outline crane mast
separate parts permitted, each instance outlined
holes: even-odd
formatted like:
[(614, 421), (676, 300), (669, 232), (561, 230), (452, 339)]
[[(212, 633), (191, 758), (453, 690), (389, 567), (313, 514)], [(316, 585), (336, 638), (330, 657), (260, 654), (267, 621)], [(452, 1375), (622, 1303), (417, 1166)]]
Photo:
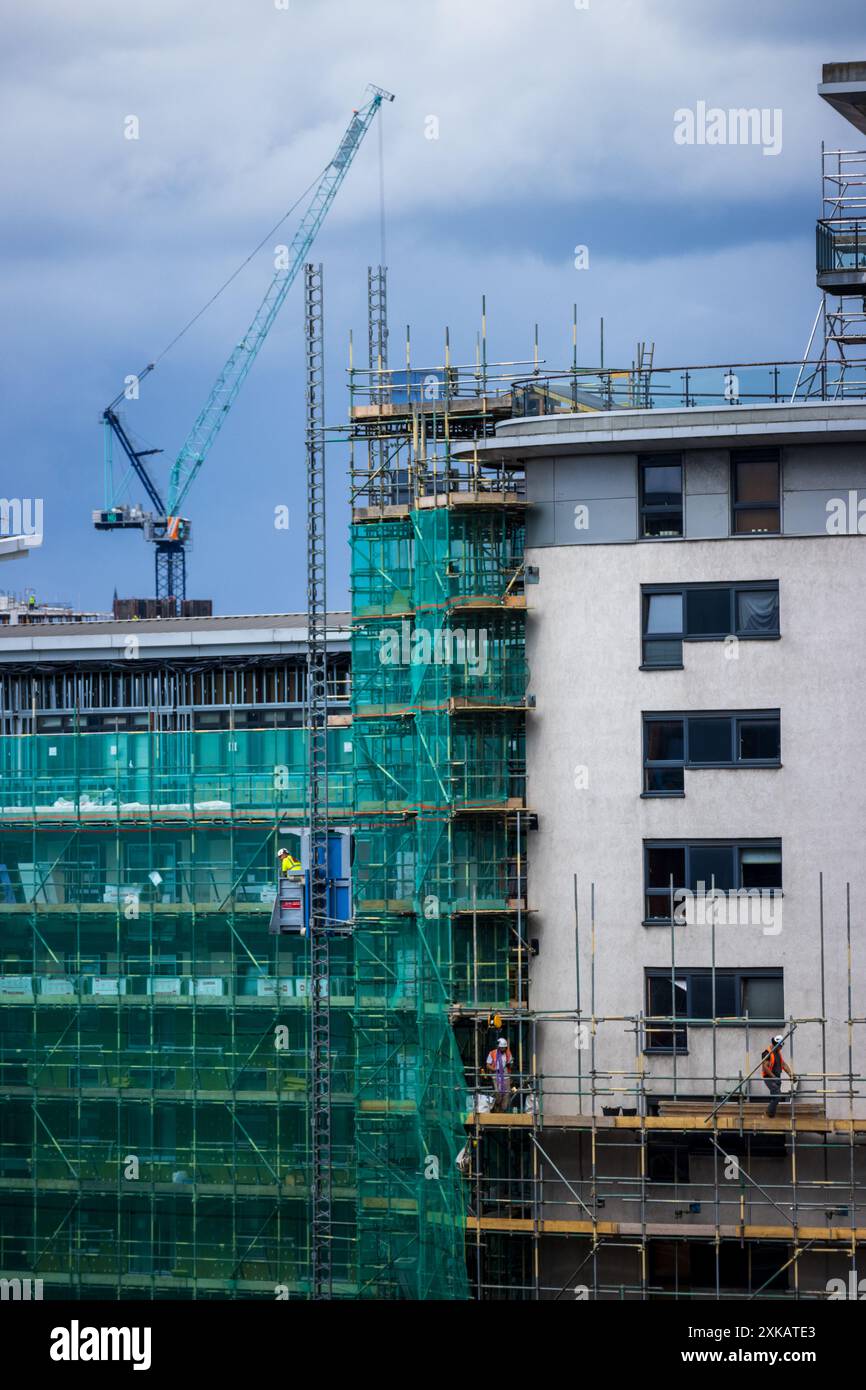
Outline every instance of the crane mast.
[(306, 813), (309, 835), (310, 933), (312, 1209), (311, 1213), (312, 1295), (318, 1299), (331, 1299), (333, 1258), (332, 1191), (330, 988), (328, 897), (328, 870), (327, 643), (323, 298), (322, 265), (305, 265), (306, 426), (307, 494), (307, 716), (309, 748), (306, 790)]

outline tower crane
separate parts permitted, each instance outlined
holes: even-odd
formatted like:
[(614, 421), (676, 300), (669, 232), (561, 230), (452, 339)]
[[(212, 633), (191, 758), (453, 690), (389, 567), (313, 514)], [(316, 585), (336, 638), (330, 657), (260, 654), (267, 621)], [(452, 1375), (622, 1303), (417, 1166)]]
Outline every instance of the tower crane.
[(137, 449), (118, 414), (123, 399), (136, 397), (139, 384), (155, 368), (152, 362), (104, 409), (102, 419), (106, 437), (106, 475), (109, 480), (114, 449), (116, 445), (143, 487), (153, 510), (111, 502), (92, 516), (97, 530), (139, 529), (155, 546), (155, 596), (178, 605), (186, 595), (186, 549), (191, 533), (190, 521), (180, 510), (274, 322), (381, 104), (395, 100), (391, 93), (369, 83), (366, 103), (354, 112), (335, 153), (317, 183), (282, 264), (275, 273), (245, 335), (230, 353), (170, 470), (165, 500), (151, 475), (147, 461), (161, 449)]

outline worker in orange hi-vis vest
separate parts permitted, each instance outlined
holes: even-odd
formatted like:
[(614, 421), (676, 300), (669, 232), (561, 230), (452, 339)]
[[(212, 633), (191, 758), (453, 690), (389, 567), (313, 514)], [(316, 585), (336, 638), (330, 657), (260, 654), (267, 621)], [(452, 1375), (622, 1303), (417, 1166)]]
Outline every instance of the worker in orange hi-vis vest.
[(497, 1113), (505, 1110), (510, 1097), (511, 1086), (510, 1074), (513, 1063), (513, 1057), (507, 1041), (503, 1036), (497, 1040), (497, 1046), (488, 1053), (485, 1066), (485, 1070), (492, 1075), (495, 1095), (492, 1110)]
[(771, 1038), (770, 1047), (762, 1051), (762, 1075), (771, 1097), (767, 1110), (768, 1117), (775, 1116), (781, 1090), (781, 1076), (783, 1071), (788, 1075), (793, 1087), (794, 1079), (794, 1074), (782, 1056), (781, 1047), (784, 1035), (775, 1035)]

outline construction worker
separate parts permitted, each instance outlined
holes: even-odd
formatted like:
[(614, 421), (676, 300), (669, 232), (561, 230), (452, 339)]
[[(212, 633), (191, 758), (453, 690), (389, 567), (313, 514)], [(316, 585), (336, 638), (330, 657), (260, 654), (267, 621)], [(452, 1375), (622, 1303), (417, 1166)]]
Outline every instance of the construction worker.
[(281, 873), (285, 875), (291, 872), (298, 872), (301, 868), (300, 862), (292, 856), (290, 852), (284, 848), (280, 848), (277, 853), (277, 857)]
[(458, 1170), (463, 1177), (468, 1178), (472, 1175), (472, 1161), (475, 1156), (473, 1152), (477, 1145), (477, 1141), (469, 1138), (457, 1155), (455, 1160)]
[(455, 1158), (456, 1166), (461, 1176), (467, 1183), (467, 1210), (470, 1215), (480, 1215), (475, 1206), (477, 1194), (479, 1190), (474, 1180), (479, 1176), (478, 1164), (477, 1139), (467, 1139), (466, 1143)]
[(771, 1038), (770, 1047), (762, 1051), (762, 1075), (770, 1094), (770, 1100), (767, 1110), (768, 1117), (774, 1117), (778, 1106), (781, 1089), (781, 1075), (783, 1071), (790, 1077), (793, 1088), (794, 1074), (782, 1056), (781, 1047), (784, 1035), (778, 1034)]
[(495, 1095), (492, 1108), (493, 1112), (501, 1112), (507, 1109), (511, 1091), (510, 1074), (513, 1063), (513, 1057), (506, 1038), (499, 1037), (495, 1048), (488, 1053), (486, 1061), (485, 1070), (492, 1075)]

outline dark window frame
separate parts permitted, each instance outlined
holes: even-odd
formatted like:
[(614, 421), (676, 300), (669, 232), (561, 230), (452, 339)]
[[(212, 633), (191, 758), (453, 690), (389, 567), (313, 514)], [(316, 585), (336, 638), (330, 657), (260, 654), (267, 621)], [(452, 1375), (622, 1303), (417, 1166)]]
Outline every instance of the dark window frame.
[[(685, 472), (682, 452), (666, 452), (655, 454), (643, 454), (638, 457), (639, 538), (643, 540), (675, 540), (684, 538), (684, 520), (685, 508), (684, 504)], [(645, 474), (647, 467), (675, 467), (680, 469), (680, 498), (678, 507), (646, 503)], [(646, 529), (646, 523), (649, 518), (673, 518), (679, 516), (679, 530), (668, 535), (652, 535)]]
[(687, 1137), (663, 1134), (647, 1134), (647, 1182), (669, 1185), (680, 1184), (685, 1185), (691, 1183), (690, 1152)]
[[(743, 1244), (731, 1239), (723, 1239), (717, 1249), (712, 1240), (677, 1240), (653, 1240), (648, 1243), (650, 1297), (666, 1297), (679, 1288), (716, 1295), (717, 1289), (727, 1295), (752, 1296), (766, 1289), (786, 1291), (790, 1289), (790, 1267), (793, 1262), (793, 1250), (790, 1245), (753, 1242)], [(725, 1134), (725, 1152), (733, 1152), (731, 1135)]]
[[(752, 535), (762, 537), (782, 535), (782, 466), (781, 449), (760, 447), (730, 450), (730, 494), (731, 508), (730, 531), (732, 537), (740, 538)], [(765, 502), (739, 499), (737, 495), (737, 465), (750, 463), (763, 464), (772, 463), (776, 464), (776, 502)], [(775, 511), (778, 525), (775, 529), (739, 530), (737, 524), (738, 517), (753, 513)]]
[[(759, 710), (673, 711), (642, 711), (643, 783), (643, 796), (685, 796), (684, 789), (652, 789), (649, 785), (649, 772), (690, 768), (697, 770), (710, 770), (714, 768), (775, 768), (781, 766), (781, 716), (779, 708)], [(730, 744), (732, 756), (729, 760), (713, 761), (693, 759), (691, 755), (689, 723), (698, 719), (711, 719), (728, 720), (730, 724)], [(741, 725), (758, 722), (778, 725), (780, 745), (778, 757), (770, 759), (744, 758), (739, 756)], [(649, 759), (649, 734), (652, 724), (683, 721), (683, 755), (681, 759)]]
[[(688, 1053), (688, 1029), (717, 1027), (725, 1029), (785, 1025), (784, 970), (782, 966), (760, 967), (701, 967), (690, 966), (673, 970), (663, 967), (644, 967), (644, 980), (645, 1020), (647, 1025), (643, 1053), (663, 1053), (683, 1055)], [(772, 1016), (747, 1017), (744, 1012), (716, 1022), (701, 1015), (694, 1017), (691, 1012), (692, 981), (712, 981), (714, 974), (716, 979), (734, 980), (738, 1008), (742, 1008), (747, 982), (757, 979), (777, 981), (780, 987), (780, 1009)], [(673, 979), (685, 985), (686, 1001), (686, 1013), (653, 1014), (651, 991), (651, 980), (669, 981)], [(648, 1039), (653, 1033), (672, 1034), (676, 1033), (669, 1044), (652, 1042)], [(661, 1020), (659, 1028), (653, 1025), (656, 1019)]]
[(651, 838), (643, 841), (643, 923), (645, 927), (662, 926), (671, 927), (671, 916), (669, 911), (663, 916), (650, 916), (647, 911), (650, 899), (656, 899), (670, 905), (670, 886), (659, 888), (650, 888), (649, 857), (651, 850), (684, 851), (684, 883), (674, 885), (674, 893), (681, 889), (689, 888), (692, 881), (690, 866), (691, 855), (694, 850), (717, 849), (730, 849), (732, 857), (734, 892), (745, 888), (742, 882), (742, 851), (747, 850), (779, 850), (779, 886), (771, 890), (780, 895), (784, 890), (782, 838), (769, 836), (763, 838), (679, 839), (665, 839)]
[[(708, 582), (676, 584), (641, 584), (641, 670), (682, 669), (682, 643), (721, 641), (733, 636), (742, 641), (773, 641), (781, 638), (779, 580)], [(688, 632), (688, 593), (709, 590), (727, 591), (729, 624), (726, 632), (698, 634)], [(776, 630), (769, 632), (759, 633), (744, 631), (738, 621), (738, 597), (739, 593), (768, 591), (776, 594)], [(647, 634), (647, 623), (649, 612), (649, 601), (654, 595), (677, 594), (682, 598), (683, 621), (681, 631)], [(680, 642), (680, 661), (648, 662), (648, 650), (656, 642)]]

